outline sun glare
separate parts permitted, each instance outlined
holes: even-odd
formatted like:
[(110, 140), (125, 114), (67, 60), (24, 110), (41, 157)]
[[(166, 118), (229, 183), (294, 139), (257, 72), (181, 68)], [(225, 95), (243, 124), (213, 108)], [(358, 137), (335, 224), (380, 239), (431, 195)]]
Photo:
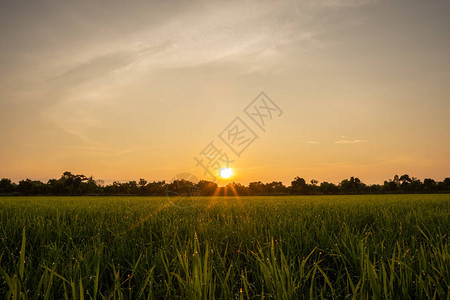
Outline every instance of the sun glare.
[(233, 174), (232, 169), (230, 168), (221, 168), (219, 172), (220, 177), (226, 179), (230, 178)]

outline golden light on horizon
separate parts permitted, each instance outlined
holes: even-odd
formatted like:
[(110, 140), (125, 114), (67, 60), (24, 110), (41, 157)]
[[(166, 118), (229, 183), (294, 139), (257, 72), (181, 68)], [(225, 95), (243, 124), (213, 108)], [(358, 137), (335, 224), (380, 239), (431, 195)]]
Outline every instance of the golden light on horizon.
[[(163, 5), (153, 1), (132, 2), (108, 1), (107, 9), (102, 2), (66, 2), (44, 0), (31, 3), (20, 1), (3, 1), (0, 10), (0, 49), (2, 60), (0, 71), (0, 178), (8, 178), (17, 183), (26, 178), (46, 182), (67, 171), (94, 177), (107, 183), (133, 181), (140, 178), (161, 182), (189, 169), (200, 179), (211, 180), (211, 176), (192, 160), (212, 140), (233, 163), (221, 165), (233, 168), (231, 178), (222, 177), (218, 169), (211, 170), (213, 177), (225, 181), (236, 180), (243, 185), (256, 181), (289, 183), (296, 177), (337, 183), (354, 175), (367, 183), (382, 183), (395, 174), (443, 180), (450, 169), (448, 117), (450, 110), (449, 70), (450, 20), (447, 15), (450, 5), (443, 1), (414, 1), (405, 5), (396, 2), (375, 0), (293, 1), (219, 1), (193, 2), (188, 5), (183, 1), (165, 1)], [(256, 107), (250, 105), (262, 90), (284, 113), (262, 104)], [(400, 122), (409, 130), (394, 130)], [(212, 162), (211, 152), (203, 163)]]
[(233, 173), (233, 172), (231, 168), (221, 168), (219, 171), (219, 176), (224, 179), (228, 179), (232, 177)]

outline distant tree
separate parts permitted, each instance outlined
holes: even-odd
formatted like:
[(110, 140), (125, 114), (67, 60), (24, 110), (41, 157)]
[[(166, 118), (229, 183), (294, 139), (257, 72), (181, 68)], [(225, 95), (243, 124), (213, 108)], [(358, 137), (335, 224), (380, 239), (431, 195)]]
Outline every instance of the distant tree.
[(318, 184), (319, 182), (318, 180), (312, 179), (310, 181), (311, 184), (309, 185), (307, 185), (307, 194), (316, 194), (320, 193)]
[(441, 190), (444, 191), (450, 191), (450, 178), (445, 178), (441, 183)]
[(94, 180), (93, 176), (90, 176), (87, 180), (87, 181), (82, 184), (82, 194), (100, 194), (101, 192), (101, 187), (98, 186), (96, 180)]
[(47, 186), (43, 183), (39, 181), (33, 181), (29, 179), (24, 180), (20, 181), (17, 187), (18, 192), (23, 195), (43, 195), (47, 194)]
[(450, 192), (450, 178), (446, 178), (442, 181), (437, 183), (438, 186), (437, 189), (442, 192)]
[(403, 191), (400, 189), (401, 185), (401, 182), (405, 182), (405, 185), (409, 184), (407, 183), (409, 180), (413, 181), (411, 180), (413, 179), (409, 179), (409, 175), (406, 174), (401, 177), (397, 176), (399, 175), (394, 175), (394, 177), (393, 179), (389, 179), (389, 181), (384, 181), (383, 188), (382, 186), (382, 191), (388, 193), (395, 193)]
[(319, 192), (325, 194), (334, 194), (338, 193), (338, 188), (335, 184), (326, 182), (322, 182), (319, 187)]
[(146, 186), (148, 182), (146, 182), (148, 181), (142, 178), (140, 178), (138, 184), (139, 194), (141, 195), (145, 195), (147, 192)]
[(122, 184), (118, 181), (113, 181), (112, 186), (111, 184), (111, 188), (112, 194), (116, 194), (117, 195), (122, 193), (123, 187), (122, 189)]
[(383, 192), (387, 193), (391, 193), (396, 191), (397, 189), (397, 185), (391, 180), (387, 181), (384, 181), (384, 183), (382, 187)]
[(408, 176), (410, 175), (405, 174), (403, 175), (399, 178), (399, 180), (402, 186), (405, 186), (412, 182), (412, 179)]
[(93, 176), (87, 177), (82, 174), (76, 175), (66, 170), (59, 179), (50, 179), (46, 184), (28, 179), (20, 181), (17, 185), (9, 179), (5, 178), (0, 180), (0, 195), (16, 194), (21, 195), (94, 195), (98, 194), (111, 195), (149, 195), (160, 196), (167, 195), (171, 192), (181, 195), (191, 194), (208, 196), (215, 195), (272, 195), (295, 194), (357, 194), (396, 193), (400, 192), (409, 193), (421, 193), (450, 192), (450, 178), (446, 177), (443, 181), (437, 182), (430, 178), (426, 178), (423, 183), (415, 177), (411, 177), (407, 174), (400, 176), (396, 175), (382, 185), (375, 184), (367, 186), (358, 177), (352, 177), (343, 180), (337, 185), (323, 181), (319, 186), (317, 180), (312, 179), (308, 185), (304, 178), (296, 176), (289, 187), (284, 186), (282, 182), (274, 181), (266, 184), (260, 181), (251, 182), (248, 186), (233, 182), (224, 187), (218, 187), (216, 183), (204, 180), (200, 181), (196, 184), (186, 180), (178, 180), (168, 184), (164, 181), (158, 181), (148, 182), (144, 179), (140, 178), (138, 182), (132, 181), (121, 183), (117, 181), (105, 186), (103, 180), (94, 180)]
[(450, 188), (450, 178), (445, 178), (443, 182), (444, 184)]
[(430, 178), (426, 178), (425, 180), (424, 178), (424, 183), (422, 183), (426, 186), (430, 186), (430, 187), (435, 185), (436, 182), (434, 182), (436, 181)]
[(304, 178), (296, 177), (291, 183), (292, 187), (302, 187), (306, 185), (306, 182)]
[(107, 185), (103, 187), (103, 193), (106, 195), (113, 195), (118, 194), (117, 190), (117, 186), (121, 184), (120, 183), (115, 181), (114, 180), (113, 184)]
[(364, 192), (364, 189), (365, 185), (361, 182), (359, 178), (355, 177), (351, 177), (350, 179), (346, 179), (341, 181), (339, 185), (340, 189), (343, 193), (347, 193), (351, 194), (360, 193)]
[(234, 189), (235, 193), (239, 196), (245, 196), (249, 194), (249, 191), (247, 187), (239, 183), (234, 182), (233, 181), (232, 186)]
[(239, 190), (241, 186), (242, 185), (233, 182), (226, 185), (223, 189), (222, 194), (226, 196), (234, 196), (239, 195), (238, 189)]
[(256, 182), (250, 182), (248, 188), (250, 196), (251, 195), (267, 195), (268, 193), (267, 188), (266, 190), (266, 185), (260, 181)]
[(191, 195), (193, 191), (193, 189), (196, 189), (196, 185), (190, 181), (185, 179), (181, 179), (179, 180), (175, 180), (171, 183), (166, 185), (167, 191), (169, 195), (177, 196), (178, 195)]
[(140, 178), (138, 183), (139, 187), (145, 187), (147, 185), (147, 181), (145, 179), (141, 178)]
[(305, 194), (306, 192), (306, 183), (305, 179), (300, 177), (296, 177), (291, 183), (291, 192), (294, 194)]
[(6, 178), (2, 178), (0, 181), (0, 194), (8, 194), (13, 193), (15, 189), (15, 185), (10, 179)]
[(393, 181), (398, 188), (400, 186), (400, 182), (399, 177), (398, 175), (394, 175)]
[(382, 193), (383, 191), (383, 186), (382, 186), (378, 184), (374, 184), (372, 185), (371, 185), (367, 187), (367, 192), (365, 193), (375, 194)]
[(162, 196), (167, 194), (167, 186), (165, 182), (166, 181), (154, 181), (152, 182), (147, 184), (146, 186), (146, 190), (148, 193), (148, 195), (158, 196)]
[(280, 195), (285, 194), (287, 193), (287, 189), (286, 186), (284, 186), (282, 182), (278, 182), (274, 181), (271, 183), (267, 183), (266, 186), (266, 190), (269, 194), (276, 195)]
[(127, 193), (130, 194), (135, 195), (139, 194), (139, 189), (138, 185), (136, 181), (130, 181), (126, 184), (128, 185), (127, 188)]
[(435, 192), (437, 186), (435, 180), (434, 180), (430, 178), (425, 178), (423, 184), (423, 191), (428, 193), (433, 192)]
[(215, 194), (217, 190), (218, 187), (216, 183), (209, 181), (204, 180), (200, 180), (197, 184), (197, 186), (200, 191), (201, 195), (206, 196), (211, 196)]
[(422, 191), (423, 187), (423, 186), (420, 180), (415, 177), (411, 177), (410, 181), (406, 183), (402, 183), (402, 188), (404, 192), (411, 193), (416, 193)]
[[(65, 171), (61, 177), (58, 181), (52, 180), (48, 182), (52, 187), (52, 191), (57, 194), (68, 195), (77, 195), (86, 194), (88, 191), (88, 189), (93, 187), (94, 182), (92, 177), (88, 178), (84, 174), (75, 175), (68, 171)], [(62, 182), (62, 187), (60, 186)], [(89, 183), (89, 187), (88, 186), (88, 181)], [(91, 179), (90, 183), (89, 179)]]

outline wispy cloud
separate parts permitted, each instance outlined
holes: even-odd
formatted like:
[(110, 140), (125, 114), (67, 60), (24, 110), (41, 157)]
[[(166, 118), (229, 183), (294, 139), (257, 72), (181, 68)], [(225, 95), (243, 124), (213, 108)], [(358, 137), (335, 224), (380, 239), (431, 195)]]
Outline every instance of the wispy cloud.
[[(209, 64), (224, 61), (230, 66), (238, 66), (243, 73), (272, 69), (267, 67), (282, 58), (280, 53), (279, 46), (285, 47), (299, 40), (307, 42), (315, 40), (315, 35), (302, 19), (294, 18), (289, 5), (268, 2), (260, 5), (255, 3), (243, 6), (238, 1), (225, 5), (218, 3), (198, 7), (198, 9), (183, 13), (167, 14), (165, 23), (149, 24), (148, 29), (139, 25), (133, 33), (120, 38), (121, 42), (112, 42), (108, 39), (101, 37), (88, 49), (82, 49), (75, 55), (66, 49), (63, 42), (58, 52), (60, 55), (53, 68), (54, 76), (50, 76), (46, 83), (51, 94), (49, 104), (40, 108), (44, 119), (50, 120), (57, 127), (89, 144), (97, 140), (96, 135), (113, 121), (111, 115), (120, 115), (129, 106), (129, 91), (146, 83), (159, 80), (161, 71), (167, 73), (171, 70), (188, 69), (195, 75), (206, 69)], [(153, 86), (152, 90), (158, 89)]]
[(132, 62), (133, 58), (131, 53), (123, 52), (119, 52), (115, 53), (109, 53), (93, 58), (87, 62), (78, 64), (65, 71), (63, 74), (50, 79), (50, 80), (55, 81), (56, 85), (60, 87), (65, 86), (72, 86), (80, 84), (87, 81), (92, 81), (90, 80), (101, 78), (108, 75), (112, 72), (128, 65)]
[(357, 7), (377, 2), (379, 0), (328, 0), (324, 1), (319, 1), (318, 4), (323, 7), (336, 7), (340, 8), (340, 7), (344, 8), (349, 7)]
[(339, 140), (334, 142), (337, 144), (353, 144), (366, 143), (369, 141), (365, 140)]
[(316, 144), (319, 142), (313, 141), (308, 141), (305, 143), (310, 144)]

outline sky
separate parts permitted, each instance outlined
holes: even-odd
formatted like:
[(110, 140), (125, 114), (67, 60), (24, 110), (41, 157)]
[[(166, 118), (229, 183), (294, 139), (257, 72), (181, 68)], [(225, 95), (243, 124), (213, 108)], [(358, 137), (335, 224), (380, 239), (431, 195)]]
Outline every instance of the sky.
[[(210, 141), (233, 162), (228, 163), (234, 172), (234, 181), (246, 184), (252, 181), (281, 181), (288, 185), (296, 176), (335, 183), (354, 175), (366, 183), (380, 183), (396, 174), (441, 180), (450, 175), (450, 1), (331, 0), (327, 1), (3, 1), (0, 5), (0, 175), (16, 182), (26, 178), (45, 181), (51, 178), (59, 178), (64, 171), (93, 176), (106, 182), (136, 180), (169, 180), (180, 173), (189, 172), (201, 179), (212, 180), (193, 158), (203, 155)], [(219, 136), (237, 116), (258, 136), (238, 157)], [(274, 115), (263, 132), (243, 111), (262, 91), (283, 111)]]

